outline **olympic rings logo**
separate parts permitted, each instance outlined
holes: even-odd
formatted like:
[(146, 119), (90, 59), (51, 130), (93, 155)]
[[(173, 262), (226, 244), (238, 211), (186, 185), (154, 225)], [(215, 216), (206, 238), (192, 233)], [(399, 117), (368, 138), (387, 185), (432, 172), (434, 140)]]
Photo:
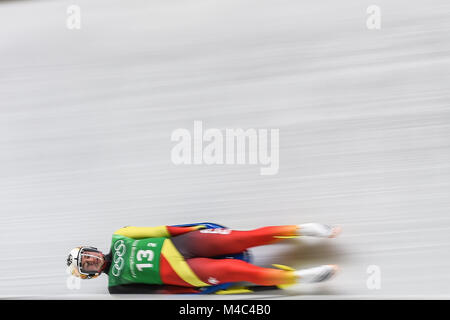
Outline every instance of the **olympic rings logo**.
[(120, 240), (114, 243), (114, 249), (113, 262), (112, 260), (113, 265), (112, 270), (112, 274), (117, 277), (119, 276), (124, 265), (124, 260), (123, 256), (126, 252), (126, 248), (125, 244), (123, 240)]

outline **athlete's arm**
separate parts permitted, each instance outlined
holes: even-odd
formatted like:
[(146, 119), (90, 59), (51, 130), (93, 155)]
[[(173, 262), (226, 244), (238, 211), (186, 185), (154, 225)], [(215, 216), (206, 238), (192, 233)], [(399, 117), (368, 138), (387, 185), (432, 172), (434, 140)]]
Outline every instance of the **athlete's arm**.
[(203, 225), (196, 225), (198, 226), (182, 227), (167, 226), (149, 227), (138, 227), (130, 226), (119, 229), (114, 234), (125, 236), (131, 238), (138, 239), (145, 238), (171, 237), (175, 236), (189, 232), (205, 228)]

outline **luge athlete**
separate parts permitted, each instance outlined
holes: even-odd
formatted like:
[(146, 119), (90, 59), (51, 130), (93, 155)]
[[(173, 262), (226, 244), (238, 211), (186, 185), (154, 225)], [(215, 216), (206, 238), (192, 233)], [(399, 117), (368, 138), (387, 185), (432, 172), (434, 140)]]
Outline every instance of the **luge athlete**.
[(324, 265), (309, 269), (295, 270), (264, 268), (236, 259), (217, 259), (212, 257), (238, 253), (252, 247), (275, 243), (283, 239), (301, 236), (326, 237), (333, 238), (341, 231), (340, 227), (331, 227), (317, 222), (298, 225), (270, 226), (248, 231), (239, 231), (228, 229), (206, 229), (201, 225), (185, 227), (170, 226), (148, 227), (125, 227), (118, 230), (113, 234), (110, 253), (105, 254), (93, 247), (83, 246), (74, 248), (66, 259), (72, 275), (85, 279), (96, 278), (103, 272), (109, 276), (108, 288), (110, 293), (136, 293), (153, 292), (156, 287), (172, 289), (160, 292), (176, 293), (178, 287), (180, 292), (189, 292), (189, 288), (197, 288), (231, 282), (248, 282), (262, 286), (273, 286), (323, 281), (333, 276), (337, 270), (337, 265)]

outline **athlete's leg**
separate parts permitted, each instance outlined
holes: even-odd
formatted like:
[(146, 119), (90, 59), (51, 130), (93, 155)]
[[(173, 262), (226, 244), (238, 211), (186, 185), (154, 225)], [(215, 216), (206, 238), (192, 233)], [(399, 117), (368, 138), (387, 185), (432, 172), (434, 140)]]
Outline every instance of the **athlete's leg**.
[(230, 282), (250, 282), (255, 284), (264, 286), (300, 283), (313, 282), (318, 282), (326, 280), (333, 276), (337, 270), (337, 266), (333, 265), (325, 265), (313, 268), (295, 271), (290, 271), (268, 268), (262, 268), (240, 260), (230, 259), (193, 258), (187, 260), (187, 262), (196, 275), (204, 282), (214, 285)]
[(227, 229), (207, 229), (191, 232), (178, 236), (172, 238), (173, 243), (185, 258), (200, 257), (210, 257), (236, 253), (241, 252), (248, 248), (263, 245), (275, 243), (286, 237), (295, 237), (299, 235), (297, 231), (298, 227), (295, 225), (289, 225), (285, 226), (270, 226), (248, 231), (239, 231)]
[(178, 236), (172, 238), (173, 243), (185, 258), (202, 257), (210, 257), (236, 253), (241, 252), (248, 248), (275, 243), (285, 238), (295, 237), (304, 235), (308, 236), (331, 237), (335, 236), (339, 232), (340, 228), (333, 228), (322, 224), (312, 223), (299, 225), (272, 226), (246, 231), (239, 231), (227, 229), (207, 229), (191, 232)]
[(287, 271), (283, 270), (259, 267), (243, 261), (234, 259), (221, 259), (199, 258), (187, 259), (187, 262), (196, 275), (204, 282), (213, 285), (230, 282), (250, 282), (259, 285), (270, 286), (268, 285), (291, 284), (295, 283), (296, 279), (294, 271)]

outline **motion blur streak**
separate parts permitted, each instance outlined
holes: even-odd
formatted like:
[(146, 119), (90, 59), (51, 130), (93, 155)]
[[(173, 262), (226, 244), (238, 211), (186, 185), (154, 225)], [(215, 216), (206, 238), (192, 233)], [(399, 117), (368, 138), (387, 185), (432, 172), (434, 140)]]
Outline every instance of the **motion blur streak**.
[[(81, 12), (81, 30), (67, 29), (67, 9), (74, 1), (9, 1), (0, 3), (0, 297), (104, 297), (108, 277), (82, 282), (79, 290), (68, 290), (64, 259), (72, 247), (89, 244), (108, 251), (111, 233), (124, 225), (151, 226), (211, 221), (241, 230), (271, 225), (317, 222), (343, 225), (343, 235), (337, 239), (300, 239), (253, 250), (258, 265), (266, 266), (277, 262), (297, 268), (332, 263), (340, 264), (341, 273), (329, 283), (300, 286), (284, 292), (270, 292), (253, 296), (269, 298), (450, 296), (450, 89), (449, 0), (376, 0), (381, 10), (381, 30), (369, 30), (366, 25), (368, 2), (356, 0), (339, 1), (241, 0), (216, 1), (76, 0)], [(191, 128), (196, 119), (209, 128), (274, 128), (280, 130), (280, 170), (276, 176), (260, 176), (258, 166), (175, 165), (170, 161), (171, 133), (176, 128)], [(378, 286), (371, 286), (372, 270), (379, 270)]]

